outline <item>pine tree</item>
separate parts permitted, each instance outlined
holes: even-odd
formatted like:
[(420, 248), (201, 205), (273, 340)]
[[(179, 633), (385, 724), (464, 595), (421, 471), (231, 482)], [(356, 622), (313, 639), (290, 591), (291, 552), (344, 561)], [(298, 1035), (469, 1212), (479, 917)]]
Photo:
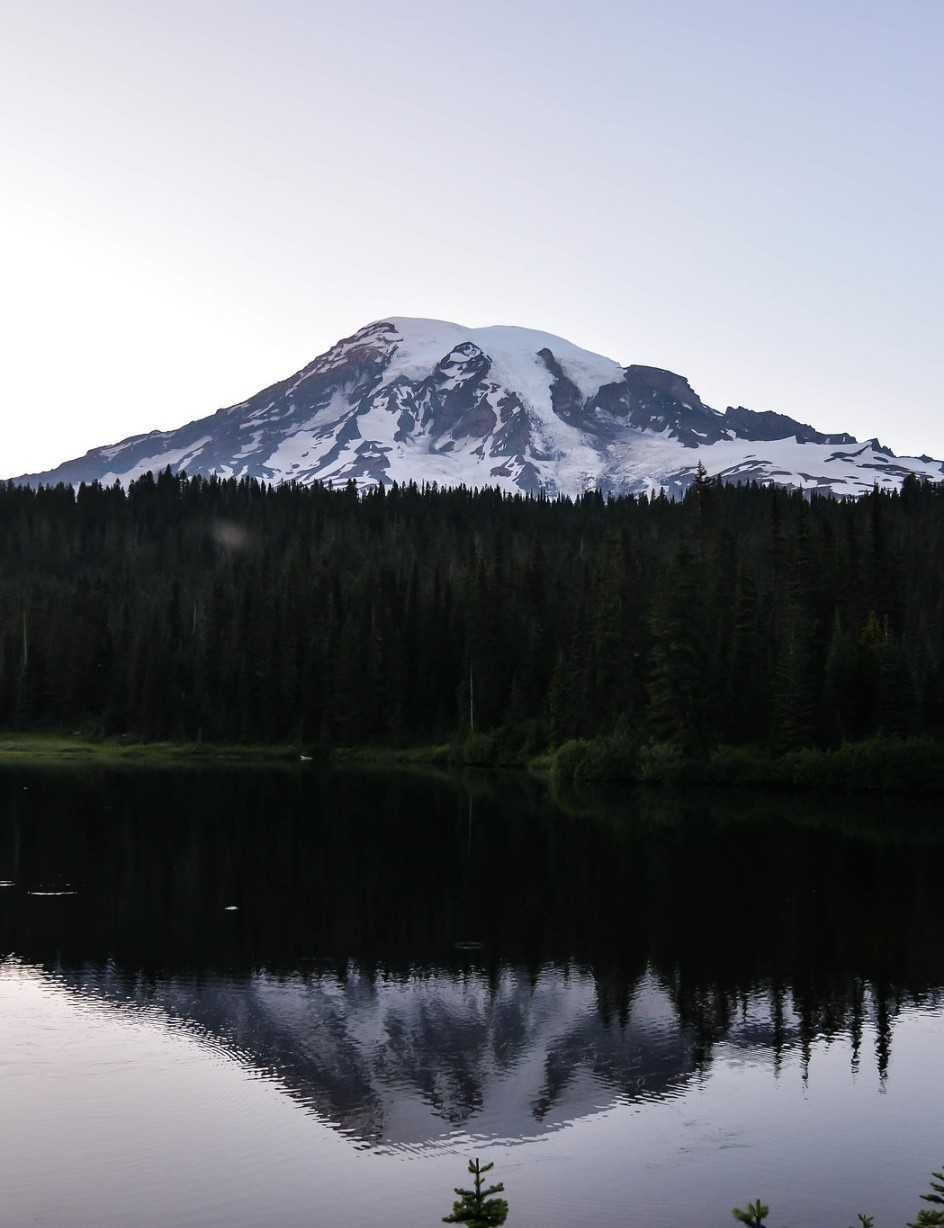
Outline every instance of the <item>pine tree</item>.
[(812, 527), (805, 503), (801, 508), (799, 523), (786, 578), (782, 620), (782, 630), (773, 686), (774, 719), (776, 740), (779, 750), (790, 750), (809, 745), (814, 731), (815, 699), (817, 683), (815, 670), (816, 624), (813, 608), (811, 540)]
[(704, 750), (707, 739), (707, 704), (701, 595), (696, 570), (696, 562), (684, 545), (666, 576), (653, 604), (651, 623), (652, 642), (650, 688), (650, 723), (657, 738), (678, 745), (685, 753), (698, 754)]
[(879, 653), (877, 723), (882, 732), (893, 735), (906, 736), (913, 732), (919, 720), (920, 705), (913, 679), (900, 643), (890, 633), (881, 646)]
[(759, 613), (756, 587), (752, 570), (745, 566), (738, 569), (735, 585), (732, 634), (728, 656), (728, 666), (723, 675), (724, 696), (723, 715), (725, 737), (737, 742), (755, 742), (766, 725), (766, 674), (763, 647), (757, 630)]
[[(273, 490), (253, 480), (191, 479), (167, 474), (145, 475), (130, 486), (29, 489), (0, 484), (0, 728), (80, 728), (144, 738), (181, 737), (215, 740), (445, 740), (468, 721), (470, 675), (474, 681), (476, 728), (487, 735), (503, 724), (531, 729), (532, 744), (607, 736), (621, 720), (632, 742), (648, 734), (698, 756), (714, 741), (810, 748), (886, 733), (901, 736), (944, 729), (944, 486), (910, 482), (901, 497), (876, 492), (860, 502), (799, 498), (781, 490), (726, 486), (699, 474), (684, 500), (587, 497), (557, 500), (412, 486), (381, 494), (294, 487)], [(229, 525), (225, 545), (212, 526)]]
[(931, 1210), (923, 1209), (919, 1211), (915, 1221), (909, 1223), (908, 1228), (941, 1228), (944, 1224), (944, 1171), (932, 1172), (931, 1189), (929, 1193), (921, 1196), (922, 1200), (933, 1205), (936, 1209)]
[(502, 1182), (483, 1189), (483, 1177), (494, 1167), (493, 1163), (482, 1165), (478, 1159), (468, 1163), (468, 1170), (473, 1179), (473, 1190), (468, 1190), (456, 1187), (455, 1192), (460, 1198), (453, 1205), (452, 1214), (443, 1218), (443, 1223), (466, 1224), (473, 1228), (495, 1228), (505, 1223), (508, 1213), (508, 1202), (504, 1199), (493, 1197), (505, 1191)]
[(827, 744), (841, 742), (851, 734), (856, 713), (849, 709), (849, 698), (857, 677), (857, 653), (855, 643), (844, 629), (837, 610), (834, 615), (831, 634), (824, 665), (821, 697), (820, 732)]
[(732, 1208), (732, 1215), (738, 1222), (745, 1225), (749, 1228), (765, 1228), (766, 1220), (770, 1212), (769, 1207), (757, 1199), (753, 1203), (749, 1202), (744, 1208)]

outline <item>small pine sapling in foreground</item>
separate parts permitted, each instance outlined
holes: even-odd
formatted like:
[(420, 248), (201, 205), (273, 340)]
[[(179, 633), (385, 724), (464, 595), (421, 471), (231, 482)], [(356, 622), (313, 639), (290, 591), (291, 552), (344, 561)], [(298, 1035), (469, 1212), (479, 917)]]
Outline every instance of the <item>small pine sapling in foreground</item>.
[(473, 1179), (473, 1190), (456, 1188), (455, 1192), (459, 1197), (459, 1201), (454, 1202), (452, 1214), (442, 1218), (444, 1223), (465, 1224), (473, 1228), (497, 1228), (505, 1223), (509, 1210), (507, 1200), (492, 1197), (504, 1191), (503, 1183), (499, 1183), (483, 1189), (482, 1177), (494, 1167), (493, 1163), (482, 1165), (478, 1159), (468, 1163), (468, 1170)]
[(732, 1208), (732, 1214), (735, 1219), (749, 1228), (766, 1228), (766, 1220), (770, 1212), (770, 1208), (758, 1199), (753, 1202), (749, 1202), (744, 1208)]
[(858, 1213), (857, 1218), (859, 1222), (859, 1228), (875, 1228), (875, 1222), (873, 1216), (862, 1213)]
[(932, 1210), (924, 1209), (920, 1210), (915, 1221), (909, 1224), (907, 1228), (944, 1228), (944, 1171), (932, 1172), (931, 1187), (931, 1192), (921, 1196), (923, 1201), (933, 1204), (937, 1209)]

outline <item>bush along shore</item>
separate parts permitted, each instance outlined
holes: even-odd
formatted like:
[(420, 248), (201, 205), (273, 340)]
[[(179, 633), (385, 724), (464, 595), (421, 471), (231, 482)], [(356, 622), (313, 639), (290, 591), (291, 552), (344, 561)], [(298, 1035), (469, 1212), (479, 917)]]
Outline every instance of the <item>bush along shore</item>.
[(416, 746), (376, 745), (333, 747), (323, 744), (246, 744), (161, 742), (42, 733), (0, 732), (0, 762), (135, 767), (208, 767), (225, 765), (372, 770), (400, 769), (453, 771), (457, 769), (524, 770), (547, 781), (555, 789), (577, 790), (598, 784), (791, 790), (815, 790), (826, 793), (933, 794), (944, 792), (944, 745), (930, 737), (876, 737), (830, 749), (808, 748), (777, 754), (765, 748), (718, 746), (700, 756), (688, 755), (677, 743), (640, 741), (622, 732), (590, 739), (572, 739), (549, 749), (534, 726), (505, 727), (489, 732), (465, 731), (448, 742)]
[(435, 762), (482, 768), (525, 767), (548, 778), (555, 787), (570, 788), (601, 783), (629, 783), (647, 785), (745, 787), (783, 790), (804, 789), (851, 793), (935, 793), (944, 791), (944, 745), (929, 736), (913, 737), (880, 736), (831, 748), (804, 748), (779, 754), (760, 746), (719, 746), (695, 755), (674, 742), (642, 741), (622, 732), (589, 739), (571, 739), (552, 749), (538, 751), (529, 730), (504, 729), (491, 733), (471, 733), (430, 756)]

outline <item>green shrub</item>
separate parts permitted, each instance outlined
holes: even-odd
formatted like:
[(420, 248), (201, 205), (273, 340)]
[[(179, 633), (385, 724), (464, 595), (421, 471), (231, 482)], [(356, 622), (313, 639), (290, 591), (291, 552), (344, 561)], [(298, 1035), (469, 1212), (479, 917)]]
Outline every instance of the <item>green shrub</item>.
[(495, 765), (499, 746), (498, 737), (494, 734), (487, 734), (479, 731), (469, 730), (460, 746), (460, 762), (467, 766), (474, 766), (487, 767)]
[(796, 787), (801, 787), (859, 792), (927, 792), (944, 788), (944, 753), (939, 745), (930, 737), (904, 738), (892, 736), (878, 736), (860, 742), (843, 744), (835, 750), (825, 751), (810, 749), (796, 751), (784, 757), (784, 768), (788, 782)]
[(575, 784), (579, 768), (588, 753), (590, 744), (587, 740), (573, 739), (564, 743), (553, 751), (551, 755), (550, 777), (552, 785), (556, 788), (567, 788)]
[(522, 767), (544, 747), (544, 735), (540, 723), (534, 719), (501, 726), (491, 731), (467, 730), (459, 734), (450, 746), (448, 753), (449, 761), (456, 766), (493, 767)]
[(773, 786), (785, 783), (785, 773), (781, 762), (764, 749), (751, 746), (720, 746), (711, 754), (708, 767), (708, 778), (712, 784), (725, 785)]
[(586, 743), (584, 752), (575, 765), (574, 778), (575, 784), (610, 781), (633, 781), (639, 778), (638, 748), (634, 741), (624, 735), (614, 734), (607, 737), (594, 739)]
[(658, 742), (650, 741), (640, 747), (638, 755), (638, 776), (641, 781), (652, 783), (680, 783), (690, 775), (687, 761), (680, 746), (673, 742)]

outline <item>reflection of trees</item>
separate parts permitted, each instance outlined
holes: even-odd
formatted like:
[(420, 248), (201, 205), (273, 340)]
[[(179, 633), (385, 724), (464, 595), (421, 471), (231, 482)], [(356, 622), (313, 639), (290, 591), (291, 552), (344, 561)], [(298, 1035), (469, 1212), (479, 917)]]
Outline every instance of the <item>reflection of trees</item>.
[[(602, 1018), (594, 975), (575, 967), (545, 967), (534, 984), (521, 969), (507, 968), (495, 979), (480, 970), (366, 971), (349, 964), (340, 980), (328, 968), (303, 976), (260, 972), (232, 977), (168, 976), (137, 977), (113, 966), (87, 966), (61, 972), (62, 984), (75, 989), (86, 1004), (95, 1000), (176, 1018), (213, 1039), (214, 1046), (277, 1077), (286, 1091), (350, 1134), (369, 1143), (420, 1142), (456, 1129), (525, 1137), (559, 1126), (611, 1102), (673, 1098), (695, 1075), (709, 1071), (715, 1046), (722, 1044), (770, 1062), (773, 1070), (786, 1054), (799, 1052), (804, 1073), (814, 1025), (790, 994), (753, 994), (736, 1002), (720, 997), (696, 1002), (696, 1016), (678, 1011), (679, 999), (650, 972), (643, 971), (632, 986), (624, 1017)], [(887, 1051), (891, 1017), (870, 997), (860, 1012), (876, 1024), (879, 1048)], [(838, 1035), (841, 1003), (828, 1008)]]
[[(860, 1066), (863, 1026), (870, 1021), (875, 1030), (875, 1052), (877, 1068), (882, 1080), (887, 1076), (891, 1050), (893, 1025), (903, 1006), (899, 992), (883, 985), (853, 980), (847, 983), (819, 987), (815, 992), (807, 986), (790, 992), (781, 985), (752, 985), (749, 996), (752, 1007), (751, 1026), (738, 1026), (747, 1023), (747, 996), (736, 1001), (715, 987), (672, 993), (672, 998), (681, 1026), (692, 1035), (697, 1066), (706, 1067), (710, 1062), (714, 1046), (735, 1036), (741, 1043), (760, 1042), (771, 1047), (776, 1069), (780, 1070), (786, 1050), (796, 1045), (801, 1053), (803, 1076), (807, 1078), (813, 1042), (820, 1039), (830, 1041), (846, 1036), (850, 1044), (852, 1070), (857, 1071)], [(938, 1002), (937, 992), (917, 995), (916, 1001)], [(767, 1010), (758, 1012), (757, 1004), (765, 993)]]
[[(657, 791), (555, 805), (525, 776), (448, 778), (197, 772), (167, 776), (0, 773), (0, 876), (25, 881), (64, 875), (79, 885), (80, 896), (40, 910), (17, 894), (0, 897), (0, 948), (42, 959), (57, 951), (67, 966), (110, 959), (141, 971), (155, 993), (175, 975), (211, 989), (222, 969), (236, 990), (261, 966), (275, 979), (317, 969), (309, 983), (336, 987), (330, 1002), (307, 998), (309, 1014), (322, 1010), (324, 1033), (303, 1035), (261, 1010), (247, 1039), (284, 1066), (299, 1052), (298, 1085), (317, 1083), (343, 1118), (362, 1114), (367, 1134), (384, 1128), (377, 1080), (401, 1078), (444, 1120), (466, 1121), (487, 1098), (490, 1079), (512, 1076), (539, 1044), (546, 1047), (540, 1079), (528, 1092), (531, 1121), (544, 1121), (588, 1077), (623, 1095), (637, 1094), (641, 1077), (653, 1095), (710, 1063), (719, 1042), (765, 1049), (777, 1065), (795, 1047), (807, 1060), (815, 1039), (849, 1036), (854, 1068), (861, 1062), (865, 1026), (875, 1027), (878, 1071), (888, 1072), (895, 1019), (913, 1001), (934, 1001), (944, 978), (944, 911), (937, 902), (933, 869), (942, 838), (935, 817), (910, 811), (907, 823), (857, 801), (855, 812), (817, 799), (725, 796), (681, 798)], [(369, 1063), (349, 1023), (381, 989), (399, 981), (421, 1010), (384, 1013), (384, 1046)], [(534, 1018), (551, 968), (562, 1000), (590, 987), (588, 1012), (558, 1025)], [(653, 982), (667, 995), (661, 1049), (641, 1012)], [(460, 998), (419, 992), (424, 976), (446, 987), (475, 983), (475, 1011)], [(207, 1006), (206, 1026), (226, 1032), (235, 998)]]

